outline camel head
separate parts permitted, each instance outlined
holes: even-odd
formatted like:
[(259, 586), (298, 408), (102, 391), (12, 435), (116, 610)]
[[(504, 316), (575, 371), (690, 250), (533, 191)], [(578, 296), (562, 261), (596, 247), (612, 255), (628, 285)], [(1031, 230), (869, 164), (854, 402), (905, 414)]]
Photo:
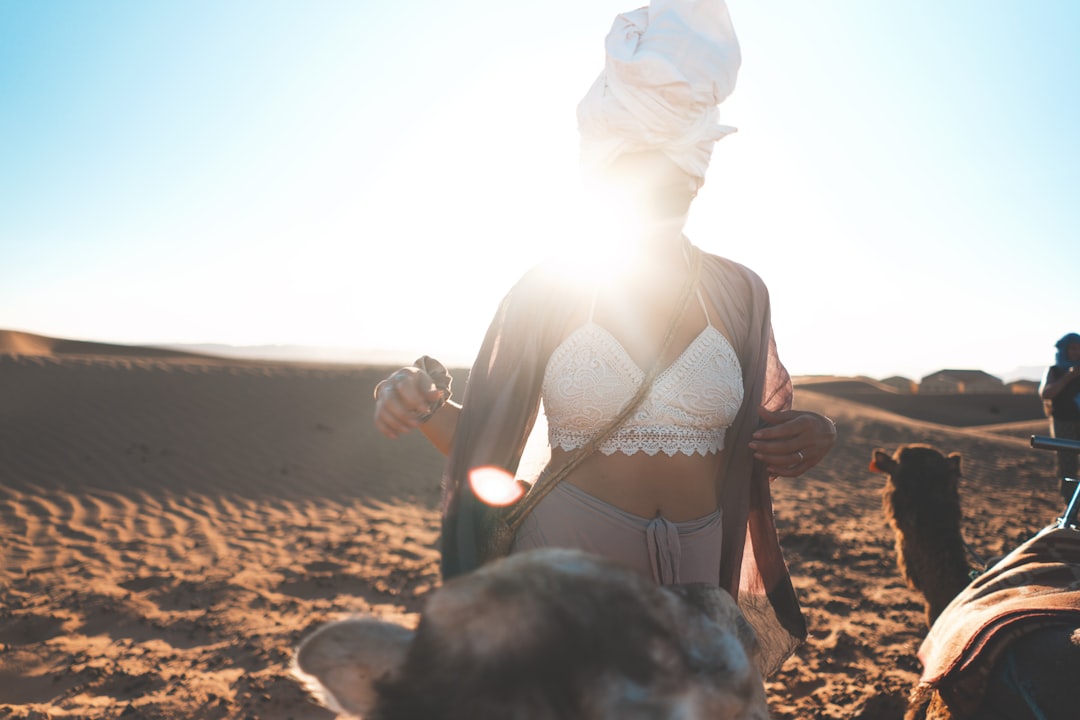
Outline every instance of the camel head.
[(422, 717), (428, 720), (480, 720), (511, 717), (527, 720), (574, 718), (585, 720), (694, 720), (698, 719), (767, 720), (768, 716), (754, 633), (731, 596), (719, 588), (702, 585), (662, 588), (634, 572), (575, 550), (543, 549), (513, 555), (447, 582), (429, 597), (415, 631), (371, 617), (355, 617), (323, 625), (302, 640), (294, 655), (293, 672), (335, 710), (374, 720), (393, 720)]
[(912, 514), (916, 514), (928, 508), (955, 508), (959, 524), (959, 480), (961, 476), (961, 456), (957, 453), (946, 455), (929, 445), (917, 444), (907, 444), (899, 447), (892, 456), (882, 449), (874, 449), (869, 470), (889, 476), (885, 488), (887, 511), (894, 515), (891, 519), (901, 522)]

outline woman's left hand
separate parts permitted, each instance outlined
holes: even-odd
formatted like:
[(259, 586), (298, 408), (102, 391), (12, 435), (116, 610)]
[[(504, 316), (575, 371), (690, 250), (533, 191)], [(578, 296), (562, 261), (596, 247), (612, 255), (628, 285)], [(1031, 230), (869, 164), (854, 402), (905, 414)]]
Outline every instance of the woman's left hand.
[(779, 412), (772, 412), (761, 407), (758, 414), (769, 425), (756, 431), (750, 444), (756, 458), (766, 464), (771, 476), (795, 477), (810, 469), (823, 459), (835, 444), (837, 435), (834, 423), (828, 418), (816, 412), (790, 410)]

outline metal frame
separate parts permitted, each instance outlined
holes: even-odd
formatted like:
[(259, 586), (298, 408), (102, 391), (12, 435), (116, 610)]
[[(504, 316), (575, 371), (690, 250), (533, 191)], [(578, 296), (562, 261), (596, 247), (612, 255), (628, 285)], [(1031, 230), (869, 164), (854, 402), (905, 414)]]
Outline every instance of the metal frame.
[[(1071, 499), (1067, 504), (1064, 514), (1057, 521), (1057, 528), (1069, 528), (1075, 530), (1080, 530), (1080, 517), (1080, 480), (1066, 477), (1061, 479), (1063, 484), (1070, 484), (1074, 485)], [(1042, 436), (1032, 435), (1030, 439), (1031, 447), (1038, 449), (1072, 452), (1080, 453), (1080, 441)]]

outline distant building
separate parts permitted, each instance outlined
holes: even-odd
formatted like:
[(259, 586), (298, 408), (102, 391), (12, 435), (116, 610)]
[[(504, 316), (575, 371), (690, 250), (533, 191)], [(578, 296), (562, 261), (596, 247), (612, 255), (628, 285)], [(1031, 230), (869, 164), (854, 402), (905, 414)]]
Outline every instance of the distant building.
[(1005, 385), (1001, 379), (980, 370), (964, 370), (946, 369), (923, 377), (919, 384), (919, 394), (926, 394), (1000, 393), (1006, 392)]
[(1040, 382), (1029, 380), (1017, 380), (1006, 384), (1006, 389), (1013, 394), (1038, 394)]
[(900, 376), (891, 376), (880, 381), (881, 384), (892, 388), (901, 393), (910, 394), (914, 394), (918, 392), (918, 385), (914, 380)]

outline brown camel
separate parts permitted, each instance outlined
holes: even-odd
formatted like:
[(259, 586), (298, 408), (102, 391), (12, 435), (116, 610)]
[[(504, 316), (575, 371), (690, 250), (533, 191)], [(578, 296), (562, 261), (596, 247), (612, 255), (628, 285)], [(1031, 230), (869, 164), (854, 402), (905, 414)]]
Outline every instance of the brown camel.
[(874, 451), (870, 469), (888, 475), (883, 494), (883, 511), (894, 532), (898, 567), (909, 586), (923, 594), (925, 599), (927, 626), (931, 625), (949, 603), (969, 582), (971, 568), (968, 562), (961, 530), (961, 510), (958, 491), (961, 474), (961, 456), (954, 453), (947, 457), (928, 445), (913, 444), (901, 447), (892, 457), (880, 448)]
[(547, 549), (516, 554), (446, 583), (427, 602), (415, 631), (373, 618), (357, 617), (323, 625), (303, 639), (294, 656), (294, 673), (331, 708), (374, 720), (492, 720), (512, 717), (524, 720), (640, 720), (769, 719), (763, 684), (756, 662), (756, 637), (731, 596), (719, 588), (702, 585), (663, 588), (631, 571), (578, 551)]
[(924, 671), (904, 720), (1074, 720), (1080, 716), (1080, 555), (1080, 531), (1049, 527), (1003, 558), (972, 583), (962, 535), (958, 486), (962, 459), (956, 454), (946, 456), (928, 445), (906, 445), (891, 455), (879, 448), (873, 452), (870, 469), (889, 476), (883, 492), (883, 510), (895, 532), (898, 567), (910, 585), (924, 594), (930, 631), (919, 652)]

